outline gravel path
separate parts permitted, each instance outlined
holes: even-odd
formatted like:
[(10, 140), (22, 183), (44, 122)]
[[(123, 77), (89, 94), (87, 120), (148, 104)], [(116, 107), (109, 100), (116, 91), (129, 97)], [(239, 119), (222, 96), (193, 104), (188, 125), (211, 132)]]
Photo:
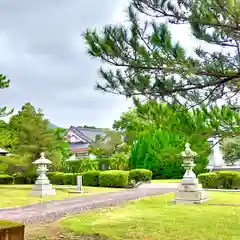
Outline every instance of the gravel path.
[(132, 200), (148, 196), (152, 196), (175, 191), (170, 188), (143, 188), (141, 189), (134, 189), (123, 191), (107, 193), (100, 194), (93, 196), (89, 196), (75, 197), (68, 199), (36, 204), (34, 205), (9, 209), (0, 209), (0, 220), (9, 220), (21, 222), (27, 225), (33, 224), (46, 223), (59, 219), (68, 214), (81, 213), (90, 209), (99, 208), (110, 206), (118, 205), (128, 200)]

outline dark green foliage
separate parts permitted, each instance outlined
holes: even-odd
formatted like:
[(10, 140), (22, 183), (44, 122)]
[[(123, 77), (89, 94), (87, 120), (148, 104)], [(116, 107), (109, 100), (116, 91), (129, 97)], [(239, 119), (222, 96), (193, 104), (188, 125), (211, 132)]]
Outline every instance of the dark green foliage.
[(50, 181), (52, 181), (53, 176), (58, 175), (56, 174), (60, 174), (63, 172), (49, 172), (48, 171), (47, 176)]
[(220, 184), (219, 175), (215, 172), (210, 172), (208, 173), (203, 173), (198, 175), (198, 179), (200, 183), (201, 183), (203, 188), (209, 188), (216, 189), (220, 188)]
[(221, 145), (221, 148), (224, 154), (224, 160), (227, 165), (233, 165), (237, 162), (239, 161), (240, 157), (240, 137), (238, 136), (239, 137), (229, 138), (224, 139)]
[[(7, 79), (6, 76), (5, 76), (1, 74), (0, 75), (0, 90), (6, 88), (10, 87), (9, 86), (10, 80)], [(12, 110), (8, 112), (7, 113), (7, 109), (6, 107), (2, 107), (2, 105), (0, 102), (0, 117), (4, 117), (12, 113), (14, 111)]]
[(30, 103), (26, 103), (28, 104), (23, 105), (21, 109), (17, 114), (12, 116), (9, 122), (8, 127), (10, 131), (14, 133), (14, 140), (11, 144), (12, 153), (16, 154), (22, 157), (24, 157), (25, 161), (24, 163), (27, 167), (28, 172), (32, 171), (33, 167), (32, 162), (39, 158), (41, 152), (44, 152), (46, 157), (47, 158), (51, 159), (52, 163), (53, 163), (51, 167), (54, 171), (60, 169), (61, 165), (61, 158), (67, 156), (67, 150), (68, 146), (66, 145), (64, 140), (61, 135), (62, 131), (58, 129), (51, 129), (49, 126), (49, 121), (43, 117), (44, 115), (41, 110), (36, 110)]
[(114, 170), (108, 170), (110, 171), (106, 171), (100, 172), (99, 177), (99, 185), (102, 187), (125, 187), (128, 185), (128, 181), (129, 173), (128, 171)]
[(204, 188), (208, 188), (219, 189), (219, 188), (226, 189), (240, 189), (240, 174), (239, 172), (227, 171), (221, 171), (219, 172), (213, 172), (201, 174), (198, 175), (199, 182), (201, 183)]
[(107, 158), (99, 158), (97, 159), (99, 167), (99, 170), (102, 170), (100, 171), (104, 170), (108, 170), (111, 164), (111, 159), (106, 157)]
[(29, 184), (34, 184), (38, 176), (37, 173), (30, 173), (24, 176), (26, 176), (26, 183)]
[(139, 182), (143, 182), (150, 181), (152, 178), (152, 171), (145, 169), (134, 169), (130, 171), (129, 172), (129, 181), (130, 183), (133, 179), (136, 183)]
[(0, 184), (13, 184), (14, 182), (14, 177), (6, 174), (1, 174), (0, 177)]
[(86, 186), (99, 186), (99, 173), (101, 172), (97, 171), (88, 171), (90, 172), (86, 172), (82, 174), (83, 178), (83, 185)]
[(36, 173), (25, 174), (21, 174), (18, 173), (14, 174), (12, 176), (14, 179), (14, 184), (34, 184), (38, 176)]
[[(127, 16), (128, 24), (123, 25), (119, 24), (105, 26), (102, 30), (90, 29), (85, 31), (84, 38), (88, 47), (88, 53), (93, 57), (103, 61), (103, 67), (99, 70), (103, 80), (97, 83), (97, 88), (104, 91), (129, 97), (139, 97), (147, 99), (156, 99), (169, 102), (171, 104), (180, 102), (189, 106), (195, 106), (204, 102), (211, 103), (223, 98), (231, 98), (235, 99), (239, 97), (239, 70), (240, 66), (239, 59), (239, 25), (240, 5), (239, 1), (224, 1), (214, 0), (210, 1), (204, 0), (199, 1), (149, 0), (132, 0), (129, 7)], [(173, 40), (168, 27), (170, 23), (190, 26), (191, 33), (185, 33), (185, 28), (181, 34), (192, 35), (196, 38), (196, 42), (200, 41), (202, 46), (206, 45), (210, 48), (196, 47), (193, 54), (188, 54), (179, 43)], [(158, 19), (164, 19), (168, 22), (163, 23)], [(106, 63), (115, 67), (107, 68)], [(142, 21), (143, 17), (147, 21)], [(224, 52), (221, 48), (225, 47)]]
[(62, 181), (63, 185), (75, 185), (77, 184), (77, 180), (76, 180), (78, 175), (82, 175), (81, 174), (73, 173), (63, 173), (65, 174), (61, 175), (62, 177)]
[(55, 172), (54, 174), (50, 175), (51, 180), (51, 184), (60, 185), (64, 185), (64, 173), (60, 172)]
[(239, 175), (234, 176), (234, 178), (232, 182), (232, 188), (235, 189), (240, 189), (240, 172)]
[[(221, 183), (221, 187), (225, 189), (231, 189), (233, 188), (233, 184), (235, 184), (235, 182), (234, 181), (239, 178), (240, 174), (239, 172), (227, 171), (222, 171), (218, 172), (219, 179)], [(237, 187), (240, 188), (240, 186)], [(235, 185), (234, 187), (236, 187)]]
[(66, 162), (66, 167), (68, 172), (75, 173), (81, 172), (94, 171), (99, 169), (99, 163), (98, 161), (87, 158), (85, 159), (80, 159), (77, 161), (70, 161)]
[(197, 173), (201, 173), (207, 164), (207, 157), (209, 153), (209, 149), (206, 142), (202, 142), (201, 140), (206, 140), (200, 138), (198, 141), (185, 134), (163, 131), (160, 129), (149, 132), (144, 132), (140, 134), (137, 140), (134, 144), (132, 148), (132, 153), (130, 161), (130, 166), (132, 169), (139, 168), (150, 169), (153, 173), (153, 178), (166, 178), (177, 179), (182, 178), (185, 171), (182, 166), (182, 160), (179, 155), (185, 148), (185, 143), (188, 142), (192, 143), (192, 149), (197, 152), (201, 157), (197, 158), (196, 161), (197, 166), (196, 167)]
[(77, 176), (82, 175), (81, 173), (71, 173), (55, 172), (48, 172), (47, 176), (52, 184), (61, 185), (76, 185), (77, 183)]
[(13, 174), (14, 180), (14, 184), (27, 184), (27, 182), (26, 177), (18, 174), (14, 175)]

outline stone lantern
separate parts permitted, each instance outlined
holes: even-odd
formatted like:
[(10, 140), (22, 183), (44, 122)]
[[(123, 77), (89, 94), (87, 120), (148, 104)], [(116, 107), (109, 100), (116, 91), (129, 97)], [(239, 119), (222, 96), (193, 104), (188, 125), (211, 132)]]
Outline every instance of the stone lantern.
[(199, 184), (196, 175), (193, 171), (193, 169), (196, 165), (194, 162), (194, 160), (197, 155), (198, 154), (190, 149), (190, 144), (186, 142), (186, 146), (185, 150), (181, 154), (182, 159), (183, 157), (183, 162), (182, 166), (184, 167), (186, 171), (180, 184), (177, 191), (175, 193), (175, 197), (173, 201), (173, 202), (178, 203), (201, 203), (207, 201), (207, 196), (206, 192), (203, 191), (201, 184)]
[(33, 162), (37, 167), (37, 171), (38, 177), (35, 183), (35, 185), (33, 185), (32, 191), (30, 194), (33, 196), (52, 196), (56, 195), (56, 193), (55, 189), (52, 188), (52, 184), (50, 184), (50, 182), (46, 174), (48, 170), (47, 167), (49, 165), (53, 163), (49, 160), (45, 158), (44, 153), (41, 153), (41, 155), (39, 159)]
[(190, 149), (190, 145), (191, 144), (187, 143), (185, 145), (185, 151), (181, 152), (181, 156), (183, 159), (183, 163), (182, 165), (186, 171), (183, 177), (182, 182), (182, 183), (189, 184), (197, 184), (198, 182), (196, 175), (193, 171), (193, 169), (196, 165), (194, 162), (194, 160), (197, 155), (198, 154)]

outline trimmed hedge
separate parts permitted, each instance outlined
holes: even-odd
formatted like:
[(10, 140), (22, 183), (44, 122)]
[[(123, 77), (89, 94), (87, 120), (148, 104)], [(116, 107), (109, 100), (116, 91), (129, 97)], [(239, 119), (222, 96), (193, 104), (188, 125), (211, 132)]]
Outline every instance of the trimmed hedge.
[[(227, 189), (231, 189), (235, 188), (234, 186), (233, 188), (233, 184), (236, 178), (237, 179), (240, 175), (240, 173), (239, 172), (227, 171), (221, 171), (219, 172), (218, 173), (218, 174), (220, 182), (222, 188)], [(240, 184), (238, 187), (237, 185), (236, 188), (240, 188)]]
[(77, 176), (82, 175), (82, 173), (71, 173), (55, 172), (49, 172), (47, 175), (49, 179), (52, 184), (61, 185), (76, 185), (77, 183)]
[(14, 177), (6, 174), (1, 174), (0, 177), (0, 184), (13, 184), (14, 182)]
[(34, 184), (38, 176), (37, 173), (30, 173), (32, 174), (28, 174), (26, 177), (26, 184)]
[[(142, 169), (136, 169), (131, 171), (131, 176), (128, 171), (114, 170), (102, 171), (92, 171), (81, 173), (74, 173), (52, 172), (48, 172), (47, 175), (51, 183), (55, 185), (77, 185), (77, 176), (83, 176), (83, 186), (91, 186), (114, 187), (127, 187), (132, 179), (136, 179), (136, 181), (146, 181), (151, 180), (152, 172), (148, 170)], [(25, 176), (15, 174), (15, 175), (11, 176), (7, 175), (1, 175), (5, 177), (0, 177), (0, 184), (34, 184), (36, 180), (37, 176), (36, 174), (32, 174)]]
[(99, 186), (99, 171), (88, 171), (90, 172), (86, 172), (82, 174), (83, 178), (83, 185), (86, 186)]
[(146, 182), (151, 180), (152, 178), (152, 171), (145, 169), (134, 169), (129, 172), (129, 181), (130, 183), (133, 179), (136, 183), (141, 182)]
[(114, 170), (107, 170), (109, 171), (104, 171), (99, 173), (99, 185), (103, 187), (124, 187), (128, 186), (128, 181), (129, 173), (128, 171)]
[(239, 172), (229, 171), (220, 171), (218, 172), (212, 172), (200, 174), (198, 176), (199, 182), (202, 184), (203, 188), (210, 188), (221, 189), (219, 188), (228, 189), (240, 189), (240, 174)]
[(14, 184), (27, 184), (26, 179), (26, 177), (21, 175), (13, 175), (14, 179)]
[(232, 188), (235, 189), (240, 189), (240, 173), (239, 175), (234, 177), (232, 184)]
[(209, 188), (218, 189), (220, 186), (220, 182), (218, 174), (215, 172), (210, 172), (208, 173), (203, 173), (198, 175), (198, 179), (200, 183), (201, 183), (203, 188)]

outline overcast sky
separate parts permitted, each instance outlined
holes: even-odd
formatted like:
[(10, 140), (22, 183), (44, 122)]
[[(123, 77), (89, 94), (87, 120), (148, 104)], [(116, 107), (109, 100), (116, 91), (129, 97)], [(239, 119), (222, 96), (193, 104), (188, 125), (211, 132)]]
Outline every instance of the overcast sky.
[[(36, 108), (40, 108), (44, 111), (45, 115), (52, 123), (65, 127), (72, 125), (94, 125), (98, 127), (111, 127), (114, 120), (131, 105), (131, 101), (126, 101), (123, 97), (106, 94), (93, 89), (98, 78), (98, 72), (100, 61), (92, 60), (86, 53), (86, 49), (81, 35), (84, 29), (91, 27), (101, 28), (103, 25), (123, 21), (125, 16), (124, 10), (129, 0), (43, 0), (39, 1), (27, 0), (0, 0), (0, 72), (6, 75), (12, 81), (9, 89), (1, 90), (0, 99), (0, 104), (18, 110), (25, 102), (31, 102)], [(194, 44), (185, 27), (174, 26), (173, 37), (189, 48)]]
[(11, 81), (11, 85), (9, 89), (1, 90), (0, 99), (0, 104), (15, 108), (17, 111), (25, 102), (31, 102), (35, 107), (43, 109), (45, 116), (58, 125), (67, 127), (70, 125), (95, 125), (99, 127), (111, 127), (114, 120), (120, 116), (121, 112), (125, 111), (131, 102), (126, 102), (124, 98), (108, 94), (104, 94), (93, 89), (98, 78), (98, 69), (100, 65), (99, 61), (93, 60), (86, 54), (86, 50), (81, 35), (84, 29), (91, 27), (101, 28), (105, 24), (117, 22), (122, 19), (127, 0), (69, 0), (43, 0), (39, 1), (27, 0), (15, 1), (17, 0), (0, 0), (0, 72), (6, 75)]

